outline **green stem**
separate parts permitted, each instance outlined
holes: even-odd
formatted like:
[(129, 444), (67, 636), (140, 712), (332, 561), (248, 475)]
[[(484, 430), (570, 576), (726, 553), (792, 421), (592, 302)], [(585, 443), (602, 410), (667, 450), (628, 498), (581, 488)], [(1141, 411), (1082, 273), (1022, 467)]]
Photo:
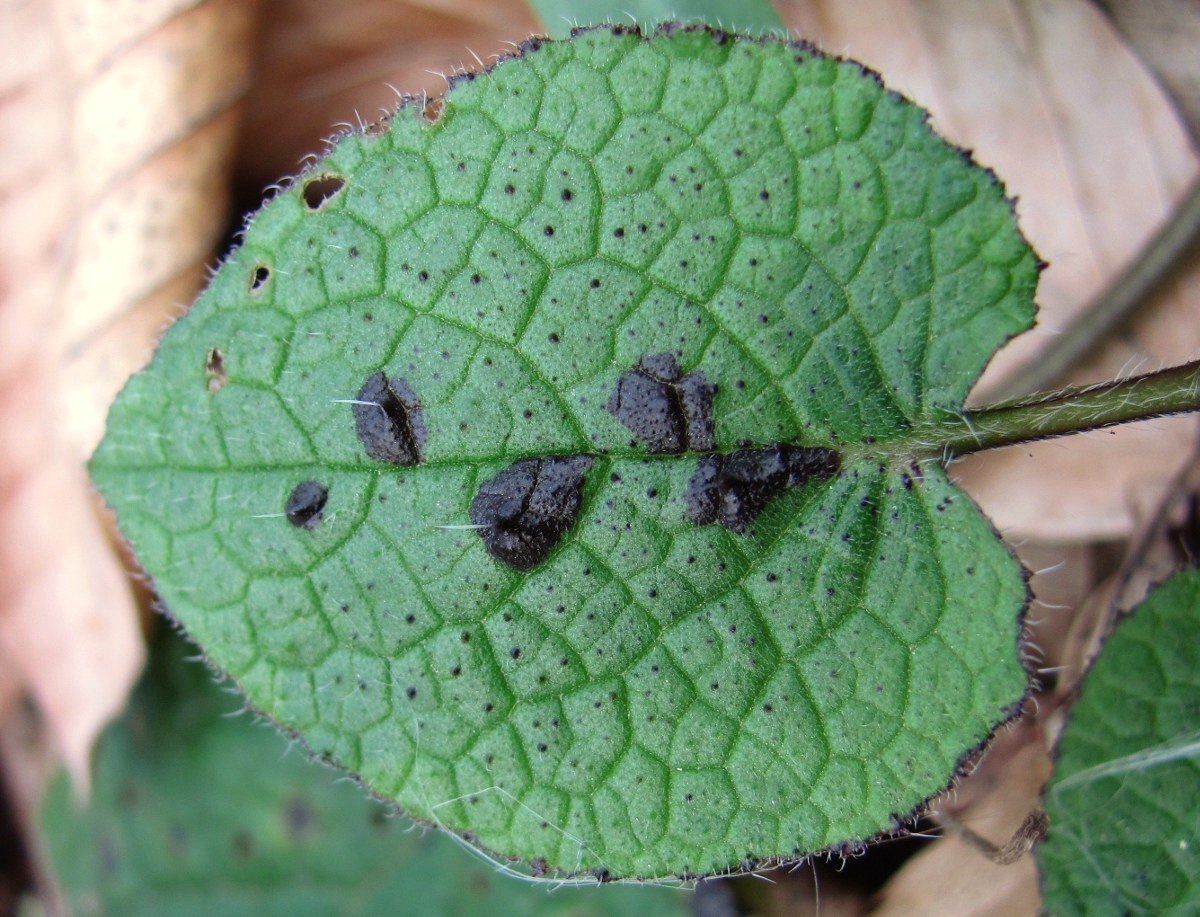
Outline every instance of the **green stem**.
[(984, 407), (938, 423), (917, 432), (915, 439), (939, 450), (948, 458), (1009, 445), (1089, 431), (1123, 423), (1200, 410), (1200, 360), (1154, 373), (1037, 397), (1033, 399)]

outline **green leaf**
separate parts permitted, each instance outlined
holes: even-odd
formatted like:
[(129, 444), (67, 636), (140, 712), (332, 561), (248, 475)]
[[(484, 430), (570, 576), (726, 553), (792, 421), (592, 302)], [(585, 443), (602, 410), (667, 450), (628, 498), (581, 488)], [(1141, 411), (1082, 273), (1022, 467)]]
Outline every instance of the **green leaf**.
[(688, 914), (691, 896), (678, 890), (617, 887), (549, 890), (515, 883), (441, 833), (415, 830), (332, 772), (299, 757), (275, 731), (231, 715), (239, 705), (216, 685), (203, 665), (185, 663), (182, 640), (162, 639), (126, 715), (103, 735), (96, 755), (92, 795), (83, 811), (72, 798), (65, 774), (56, 778), (38, 812), (38, 827), (49, 862), (75, 917), (92, 914), (255, 917), (327, 915), (470, 914), (581, 917)]
[(634, 20), (641, 23), (651, 23), (674, 19), (706, 21), (728, 29), (746, 32), (785, 31), (785, 26), (770, 0), (617, 0), (528, 0), (546, 29), (559, 38), (567, 35), (572, 27), (609, 23), (629, 24)]
[(952, 779), (959, 762), (1015, 710), (1028, 681), (1017, 652), (1026, 588), (1020, 567), (969, 499), (954, 486), (914, 429), (957, 411), (993, 350), (1031, 322), (1037, 268), (997, 180), (930, 132), (924, 114), (861, 68), (801, 45), (668, 27), (651, 39), (624, 29), (588, 30), (569, 42), (534, 41), (481, 77), (456, 79), (436, 119), (419, 103), (403, 107), (383, 132), (342, 136), (327, 157), (265, 205), (191, 312), (167, 333), (150, 369), (132, 379), (115, 405), (91, 471), (170, 611), (263, 712), (418, 818), (470, 836), (486, 848), (567, 870), (643, 876), (705, 873), (857, 843), (894, 827)]
[(1200, 608), (1200, 570), (1177, 575), (1158, 588), (1114, 631), (1087, 676), (1058, 746), (1055, 772), (1045, 791), (1045, 807), (1050, 820), (1049, 836), (1036, 847), (1046, 910), (1059, 915), (1195, 914), (1200, 907), (1200, 656), (1196, 633), (1197, 612)]

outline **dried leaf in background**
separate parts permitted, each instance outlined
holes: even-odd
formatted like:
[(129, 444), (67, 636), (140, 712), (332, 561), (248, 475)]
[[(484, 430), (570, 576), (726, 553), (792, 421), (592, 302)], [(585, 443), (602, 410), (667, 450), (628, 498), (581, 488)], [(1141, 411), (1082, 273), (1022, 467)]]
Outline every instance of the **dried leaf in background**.
[(445, 89), (444, 76), (456, 69), (477, 69), (541, 28), (524, 0), (360, 0), (340, 5), (336, 17), (321, 0), (276, 0), (261, 25), (258, 76), (247, 101), (247, 116), (237, 164), (238, 181), (247, 193), (246, 208), (256, 207), (261, 190), (284, 176), (296, 173), (303, 157), (321, 151), (321, 140), (334, 133), (336, 124), (359, 126), (395, 109), (399, 95), (440, 95)]
[(233, 107), (248, 82), (254, 5), (231, 0), (94, 3), (83, 0), (37, 0), (0, 5), (0, 120), (10, 152), (0, 167), (0, 233), (7, 242), (0, 254), (0, 428), (7, 447), (0, 465), (0, 609), (1, 691), (31, 693), (78, 787), (86, 787), (88, 752), (101, 726), (121, 709), (144, 655), (130, 584), (103, 527), (83, 463), (102, 430), (106, 407), (124, 379), (148, 357), (158, 332), (195, 292), (225, 220), (229, 163), (237, 123)]

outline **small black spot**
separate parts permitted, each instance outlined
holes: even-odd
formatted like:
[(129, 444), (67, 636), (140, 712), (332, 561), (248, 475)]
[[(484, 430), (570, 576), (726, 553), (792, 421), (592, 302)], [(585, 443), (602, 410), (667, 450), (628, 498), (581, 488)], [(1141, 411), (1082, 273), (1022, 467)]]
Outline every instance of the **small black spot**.
[(547, 225), (544, 229), (544, 234), (548, 237), (555, 235), (555, 229), (552, 225)]
[(417, 690), (414, 686), (409, 686), (406, 690), (406, 696), (410, 699), (414, 699), (417, 694)]
[(481, 484), (468, 510), (472, 523), (482, 527), (476, 530), (490, 555), (506, 565), (520, 571), (530, 570), (546, 558), (558, 543), (564, 533), (574, 525), (581, 506), (585, 472), (593, 465), (593, 459), (585, 455), (522, 458)]
[(290, 494), (285, 506), (285, 513), (289, 522), (295, 526), (306, 529), (312, 529), (320, 522), (323, 509), (327, 501), (328, 491), (325, 486), (314, 480), (306, 480), (297, 485)]
[(684, 375), (672, 353), (660, 353), (642, 357), (634, 367), (621, 375), (606, 405), (607, 410), (631, 431), (650, 452), (658, 454), (677, 454), (686, 450), (703, 451), (712, 449), (715, 443), (711, 404), (716, 391), (699, 369)]
[(742, 534), (772, 498), (793, 487), (801, 486), (811, 479), (825, 480), (836, 474), (840, 467), (839, 453), (823, 447), (797, 447), (781, 443), (769, 447), (741, 449), (727, 454), (712, 453), (702, 457), (696, 471), (689, 480), (685, 498), (687, 519), (701, 525), (717, 523), (738, 534)]
[(312, 179), (306, 182), (303, 187), (302, 194), (305, 204), (310, 210), (318, 210), (345, 186), (345, 179), (339, 175), (327, 174)]
[(561, 197), (564, 202), (568, 202), (572, 199), (573, 195), (572, 191), (569, 189), (562, 189)]
[(368, 455), (377, 460), (400, 465), (415, 465), (421, 463), (426, 437), (426, 429), (419, 400), (404, 378), (391, 379), (381, 370), (370, 377), (358, 392), (352, 406), (356, 424), (356, 432)]
[(249, 833), (243, 830), (236, 832), (232, 840), (232, 845), (235, 855), (241, 859), (247, 859), (253, 855), (253, 840)]

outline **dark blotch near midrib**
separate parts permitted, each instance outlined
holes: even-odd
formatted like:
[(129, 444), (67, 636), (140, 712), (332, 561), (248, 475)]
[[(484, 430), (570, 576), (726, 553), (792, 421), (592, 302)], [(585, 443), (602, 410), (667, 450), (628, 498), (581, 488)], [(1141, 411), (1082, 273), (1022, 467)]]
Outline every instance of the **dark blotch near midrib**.
[(838, 473), (841, 463), (839, 452), (823, 447), (798, 447), (780, 443), (765, 447), (741, 449), (728, 453), (711, 453), (702, 457), (696, 471), (689, 480), (685, 500), (687, 519), (700, 525), (717, 523), (740, 535), (773, 498), (790, 488), (802, 486), (811, 480), (827, 480)]
[(581, 507), (584, 473), (593, 465), (593, 458), (586, 455), (521, 458), (482, 484), (469, 507), (469, 515), (489, 554), (515, 570), (528, 571), (543, 561), (559, 542), (563, 534), (574, 525)]
[(630, 430), (647, 451), (656, 454), (676, 454), (686, 451), (706, 451), (714, 448), (713, 398), (717, 390), (698, 369), (685, 376), (671, 352), (643, 356), (634, 367), (621, 375), (605, 408)]
[(352, 404), (357, 436), (370, 457), (391, 464), (411, 466), (421, 463), (427, 434), (419, 399), (404, 378), (390, 378), (381, 370), (370, 377), (355, 396), (358, 403)]
[(307, 529), (313, 529), (320, 520), (328, 497), (327, 487), (314, 480), (305, 480), (294, 488), (285, 504), (285, 513), (289, 522), (296, 527)]

